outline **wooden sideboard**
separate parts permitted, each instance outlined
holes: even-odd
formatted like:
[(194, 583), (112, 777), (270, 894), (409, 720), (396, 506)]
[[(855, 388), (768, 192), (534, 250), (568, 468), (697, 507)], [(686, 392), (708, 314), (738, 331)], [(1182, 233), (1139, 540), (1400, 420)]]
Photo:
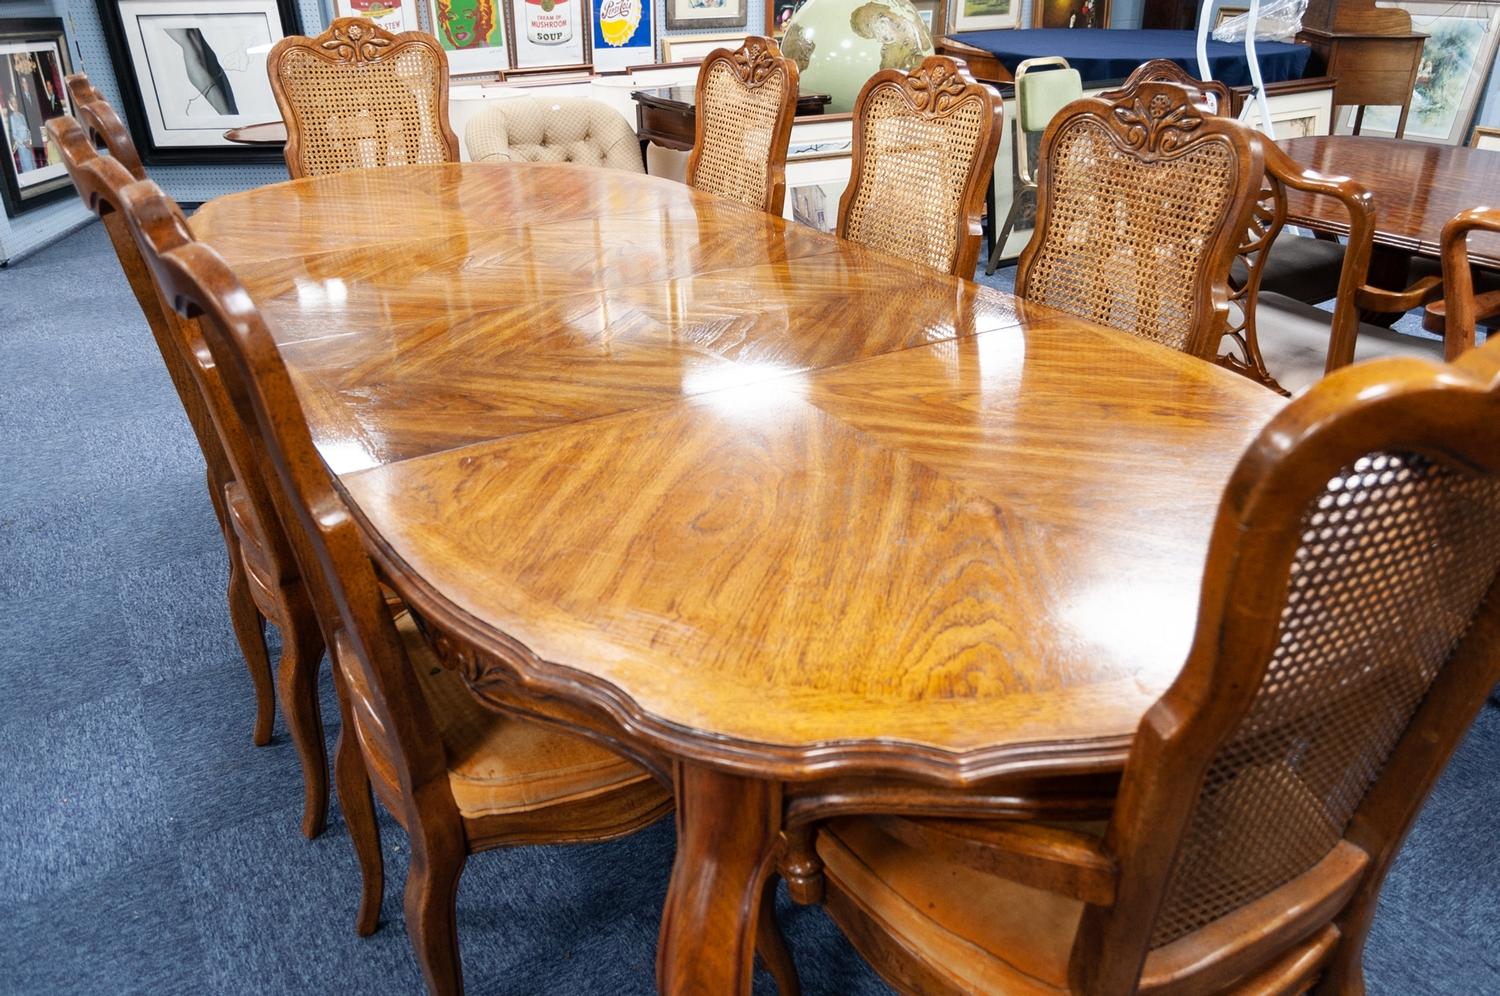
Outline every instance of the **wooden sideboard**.
[(1335, 78), (1334, 106), (1356, 106), (1353, 131), (1359, 133), (1366, 105), (1401, 107), (1395, 137), (1403, 137), (1426, 36), (1412, 31), (1411, 14), (1402, 8), (1376, 7), (1374, 0), (1311, 0), (1296, 39), (1313, 47), (1314, 55), (1308, 70)]

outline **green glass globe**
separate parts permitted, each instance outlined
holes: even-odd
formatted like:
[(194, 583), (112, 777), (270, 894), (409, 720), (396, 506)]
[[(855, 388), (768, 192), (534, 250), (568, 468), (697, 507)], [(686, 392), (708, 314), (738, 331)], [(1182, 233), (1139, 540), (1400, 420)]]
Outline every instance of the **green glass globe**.
[(910, 71), (934, 51), (931, 34), (910, 0), (808, 0), (792, 15), (781, 43), (784, 54), (796, 62), (799, 70), (799, 91), (804, 94), (826, 94), (833, 97), (828, 112), (850, 112), (859, 91), (872, 74), (887, 67)]

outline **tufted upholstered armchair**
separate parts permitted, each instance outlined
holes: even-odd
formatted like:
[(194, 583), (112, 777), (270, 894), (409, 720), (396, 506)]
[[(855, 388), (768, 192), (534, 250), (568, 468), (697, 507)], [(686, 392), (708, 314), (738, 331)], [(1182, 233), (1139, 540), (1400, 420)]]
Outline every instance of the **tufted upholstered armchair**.
[(587, 98), (558, 97), (545, 100), (527, 97), (501, 101), (472, 119), (465, 131), (466, 146), (472, 161), (571, 162), (643, 173), (639, 142), (626, 120), (610, 106)]

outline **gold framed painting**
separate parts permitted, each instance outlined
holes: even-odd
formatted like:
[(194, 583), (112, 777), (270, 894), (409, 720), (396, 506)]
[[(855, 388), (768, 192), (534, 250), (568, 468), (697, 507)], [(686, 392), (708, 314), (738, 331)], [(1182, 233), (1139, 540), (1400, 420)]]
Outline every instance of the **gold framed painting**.
[(1033, 28), (1109, 28), (1111, 0), (1034, 0), (1032, 24)]
[(950, 28), (953, 33), (976, 31), (1013, 29), (1020, 27), (1020, 0), (953, 0), (950, 15)]

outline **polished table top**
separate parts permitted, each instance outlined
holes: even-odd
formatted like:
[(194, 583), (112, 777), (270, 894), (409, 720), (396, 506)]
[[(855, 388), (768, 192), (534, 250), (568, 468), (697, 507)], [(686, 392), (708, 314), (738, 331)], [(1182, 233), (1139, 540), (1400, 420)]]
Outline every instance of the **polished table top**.
[(384, 565), (424, 615), (543, 689), (589, 704), (649, 748), (793, 779), (836, 768), (910, 771), (954, 785), (1025, 762), (1112, 757), (1186, 658), (1210, 527), (1223, 485), (1241, 452), (1282, 400), (1245, 379), (1200, 361), (654, 178), (564, 165), (398, 168), (280, 184), (208, 202), (191, 224), (233, 264), (271, 319), (326, 460), (338, 474)]
[[(1376, 244), (1437, 259), (1443, 225), (1460, 212), (1473, 207), (1500, 204), (1500, 152), (1365, 136), (1339, 135), (1284, 139), (1277, 143), (1300, 164), (1327, 174), (1349, 176), (1374, 193), (1377, 209)], [(1347, 234), (1348, 215), (1336, 200), (1288, 190), (1288, 222), (1333, 234)], [(1477, 262), (1500, 267), (1500, 235), (1476, 234), (1470, 238), (1470, 257)]]

